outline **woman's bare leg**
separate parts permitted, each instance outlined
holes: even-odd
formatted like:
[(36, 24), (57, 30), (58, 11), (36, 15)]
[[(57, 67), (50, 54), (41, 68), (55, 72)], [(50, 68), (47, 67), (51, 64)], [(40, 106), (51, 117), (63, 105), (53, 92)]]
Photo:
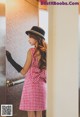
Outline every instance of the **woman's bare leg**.
[(36, 111), (28, 111), (28, 117), (36, 117), (35, 112)]
[(36, 111), (36, 117), (42, 117), (42, 111)]

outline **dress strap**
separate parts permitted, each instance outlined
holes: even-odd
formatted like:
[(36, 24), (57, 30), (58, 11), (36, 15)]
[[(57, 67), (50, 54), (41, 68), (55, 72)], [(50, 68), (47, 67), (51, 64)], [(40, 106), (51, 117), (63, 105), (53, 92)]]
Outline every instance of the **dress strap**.
[(35, 48), (31, 48), (30, 50), (31, 52), (32, 57), (33, 56), (35, 51)]

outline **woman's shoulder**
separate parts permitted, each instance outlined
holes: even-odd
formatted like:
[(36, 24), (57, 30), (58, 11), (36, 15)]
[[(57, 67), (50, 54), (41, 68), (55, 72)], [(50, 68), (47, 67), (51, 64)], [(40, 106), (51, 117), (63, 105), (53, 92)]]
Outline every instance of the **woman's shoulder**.
[(32, 56), (35, 51), (35, 48), (33, 48), (35, 47), (31, 48), (27, 51), (31, 53)]
[(35, 48), (29, 48), (28, 50), (29, 52), (35, 50)]

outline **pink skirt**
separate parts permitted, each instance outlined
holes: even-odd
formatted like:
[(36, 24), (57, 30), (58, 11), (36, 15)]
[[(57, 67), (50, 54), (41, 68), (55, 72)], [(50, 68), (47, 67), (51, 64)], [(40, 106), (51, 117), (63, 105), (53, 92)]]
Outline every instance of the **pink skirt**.
[(46, 83), (41, 81), (42, 82), (36, 83), (29, 83), (28, 84), (27, 79), (25, 79), (24, 86), (23, 87), (21, 99), (19, 107), (20, 110), (27, 111), (40, 111), (41, 110), (42, 111), (47, 109), (46, 104), (47, 106), (46, 102), (47, 104), (46, 97), (47, 93), (46, 95), (47, 91), (47, 84)]

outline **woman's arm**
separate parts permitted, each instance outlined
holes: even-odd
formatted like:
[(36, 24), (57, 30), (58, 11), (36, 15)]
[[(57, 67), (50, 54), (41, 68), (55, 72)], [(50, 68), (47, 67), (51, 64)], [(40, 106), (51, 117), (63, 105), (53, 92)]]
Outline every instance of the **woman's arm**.
[(23, 75), (25, 75), (27, 72), (31, 64), (31, 60), (32, 60), (31, 56), (31, 52), (29, 48), (27, 55), (27, 58), (23, 68), (22, 66), (21, 66), (16, 62), (15, 61), (12, 57), (10, 52), (8, 51), (6, 51), (7, 60), (8, 60), (15, 69)]
[(29, 48), (27, 55), (27, 58), (23, 68), (20, 72), (22, 75), (25, 75), (27, 72), (31, 64), (32, 59), (31, 54), (31, 52)]
[(22, 66), (21, 66), (17, 63), (15, 61), (12, 57), (10, 52), (8, 51), (6, 51), (6, 55), (7, 59), (15, 69), (19, 72), (22, 70)]

